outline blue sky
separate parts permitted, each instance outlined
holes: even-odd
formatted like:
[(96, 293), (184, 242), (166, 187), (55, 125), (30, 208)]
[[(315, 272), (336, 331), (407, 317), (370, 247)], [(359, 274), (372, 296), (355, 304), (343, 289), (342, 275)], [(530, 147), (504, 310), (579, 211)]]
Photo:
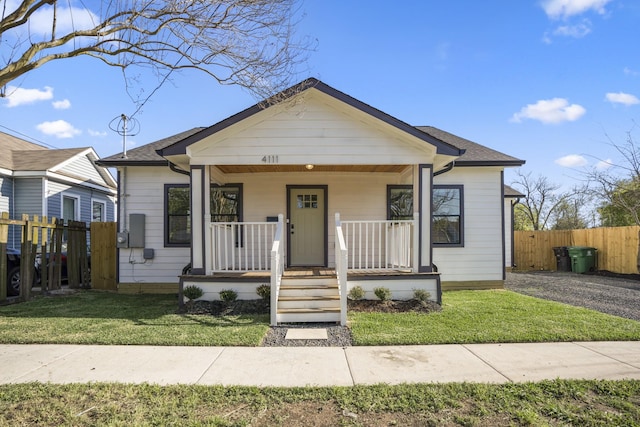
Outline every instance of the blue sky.
[[(634, 122), (640, 123), (640, 56), (636, 45), (640, 37), (640, 3), (635, 0), (498, 0), (398, 1), (392, 4), (388, 1), (307, 0), (300, 5), (301, 20), (296, 33), (318, 41), (299, 79), (314, 77), (409, 124), (434, 126), (527, 161), (522, 171), (547, 176), (551, 181), (568, 186), (576, 182), (581, 168), (607, 166), (601, 162), (618, 160), (608, 141), (623, 144), (630, 130), (634, 136), (640, 132)], [(123, 114), (131, 115), (137, 109), (126, 93), (120, 71), (92, 58), (79, 58), (50, 63), (13, 82), (16, 87), (8, 98), (0, 99), (0, 130), (23, 137), (27, 136), (56, 148), (92, 146), (102, 158), (122, 151), (122, 138), (109, 129), (109, 122)], [(204, 75), (188, 72), (174, 75), (173, 81), (156, 92), (136, 117), (141, 126), (138, 134), (127, 139), (129, 149), (199, 126), (209, 126), (255, 103), (257, 99), (239, 88), (221, 86)], [(153, 76), (142, 76), (140, 89), (150, 94), (158, 82)], [(506, 174), (507, 184), (514, 179), (513, 171)]]

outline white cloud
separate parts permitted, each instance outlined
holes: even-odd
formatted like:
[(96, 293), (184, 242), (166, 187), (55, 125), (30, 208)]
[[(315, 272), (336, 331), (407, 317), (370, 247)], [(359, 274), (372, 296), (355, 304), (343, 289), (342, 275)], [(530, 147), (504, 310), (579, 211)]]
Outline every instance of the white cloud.
[(623, 70), (623, 72), (625, 75), (636, 76), (640, 75), (640, 72), (634, 70), (628, 67), (625, 67)]
[[(73, 31), (84, 30), (92, 28), (100, 22), (100, 18), (90, 10), (84, 8), (57, 6), (56, 13), (56, 34), (65, 34)], [(29, 19), (30, 32), (35, 35), (40, 35), (44, 37), (50, 38), (53, 19), (53, 7), (42, 7)]]
[(586, 109), (578, 104), (570, 104), (565, 98), (554, 98), (547, 100), (540, 100), (533, 104), (529, 104), (513, 115), (510, 121), (518, 123), (525, 119), (537, 120), (546, 124), (554, 124), (569, 121), (576, 121), (586, 113)]
[(560, 26), (554, 30), (553, 34), (557, 36), (563, 36), (577, 38), (581, 38), (587, 36), (591, 31), (591, 22), (588, 20), (583, 20), (582, 24), (572, 25), (566, 25)]
[(58, 120), (56, 121), (48, 122), (44, 122), (35, 126), (38, 130), (45, 134), (54, 136), (59, 139), (72, 138), (77, 135), (81, 134), (81, 131), (75, 128), (69, 123), (63, 120)]
[(69, 109), (71, 106), (71, 104), (69, 100), (67, 99), (63, 99), (65, 100), (56, 101), (52, 102), (53, 107), (56, 109), (60, 109), (64, 110), (65, 109)]
[(588, 162), (583, 156), (575, 154), (571, 154), (557, 159), (556, 158), (555, 163), (561, 166), (566, 167), (578, 167), (585, 166)]
[(607, 160), (602, 160), (597, 163), (595, 167), (596, 167), (597, 170), (605, 170), (612, 166), (613, 166), (613, 161), (610, 159), (605, 159)]
[(49, 87), (45, 87), (44, 90), (36, 89), (26, 89), (13, 86), (8, 86), (6, 90), (6, 99), (8, 100), (7, 107), (13, 107), (30, 104), (40, 101), (48, 100), (53, 98), (53, 88)]
[(106, 131), (97, 131), (90, 129), (88, 129), (88, 134), (93, 137), (104, 137), (108, 134), (107, 133)]
[(579, 15), (588, 11), (592, 10), (602, 15), (606, 13), (605, 6), (612, 0), (543, 0), (541, 5), (548, 17), (552, 19), (565, 19), (575, 15)]
[(640, 99), (633, 95), (621, 92), (616, 93), (606, 93), (606, 100), (612, 103), (616, 103), (623, 104), (628, 106), (638, 104), (640, 103)]

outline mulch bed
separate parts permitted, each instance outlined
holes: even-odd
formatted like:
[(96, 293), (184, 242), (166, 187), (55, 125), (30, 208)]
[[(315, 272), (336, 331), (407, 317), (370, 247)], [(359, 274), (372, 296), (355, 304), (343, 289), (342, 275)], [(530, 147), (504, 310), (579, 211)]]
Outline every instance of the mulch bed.
[[(185, 307), (185, 312), (189, 314), (195, 314), (221, 316), (269, 314), (269, 302), (265, 300), (260, 299), (258, 300), (237, 300), (232, 302), (214, 301), (195, 301), (191, 303), (187, 303)], [(348, 310), (354, 312), (362, 312), (399, 313), (404, 312), (427, 313), (441, 311), (441, 306), (434, 302), (428, 301), (425, 302), (413, 299), (408, 301), (392, 300), (387, 301), (371, 300), (348, 300)]]

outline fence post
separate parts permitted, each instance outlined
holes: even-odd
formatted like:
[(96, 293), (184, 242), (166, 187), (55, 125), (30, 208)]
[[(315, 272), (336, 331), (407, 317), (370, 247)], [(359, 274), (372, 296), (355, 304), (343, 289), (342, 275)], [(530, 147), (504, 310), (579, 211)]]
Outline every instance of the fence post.
[(5, 301), (7, 296), (7, 278), (8, 268), (6, 251), (8, 239), (8, 231), (9, 225), (4, 222), (4, 221), (9, 219), (9, 215), (8, 212), (2, 212), (0, 216), (0, 286), (0, 302)]
[(25, 223), (23, 234), (20, 258), (20, 301), (27, 301), (30, 299), (32, 280), (32, 271), (34, 267), (31, 256), (32, 246), (32, 227), (27, 214), (23, 214), (22, 219)]

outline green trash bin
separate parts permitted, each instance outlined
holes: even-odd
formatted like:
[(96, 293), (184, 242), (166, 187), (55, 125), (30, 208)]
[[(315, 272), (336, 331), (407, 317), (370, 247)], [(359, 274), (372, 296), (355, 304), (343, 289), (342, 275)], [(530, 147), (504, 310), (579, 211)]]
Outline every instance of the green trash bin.
[(596, 270), (597, 249), (592, 247), (574, 246), (572, 247), (568, 247), (568, 253), (571, 260), (571, 271), (575, 273), (584, 273), (591, 272)]

